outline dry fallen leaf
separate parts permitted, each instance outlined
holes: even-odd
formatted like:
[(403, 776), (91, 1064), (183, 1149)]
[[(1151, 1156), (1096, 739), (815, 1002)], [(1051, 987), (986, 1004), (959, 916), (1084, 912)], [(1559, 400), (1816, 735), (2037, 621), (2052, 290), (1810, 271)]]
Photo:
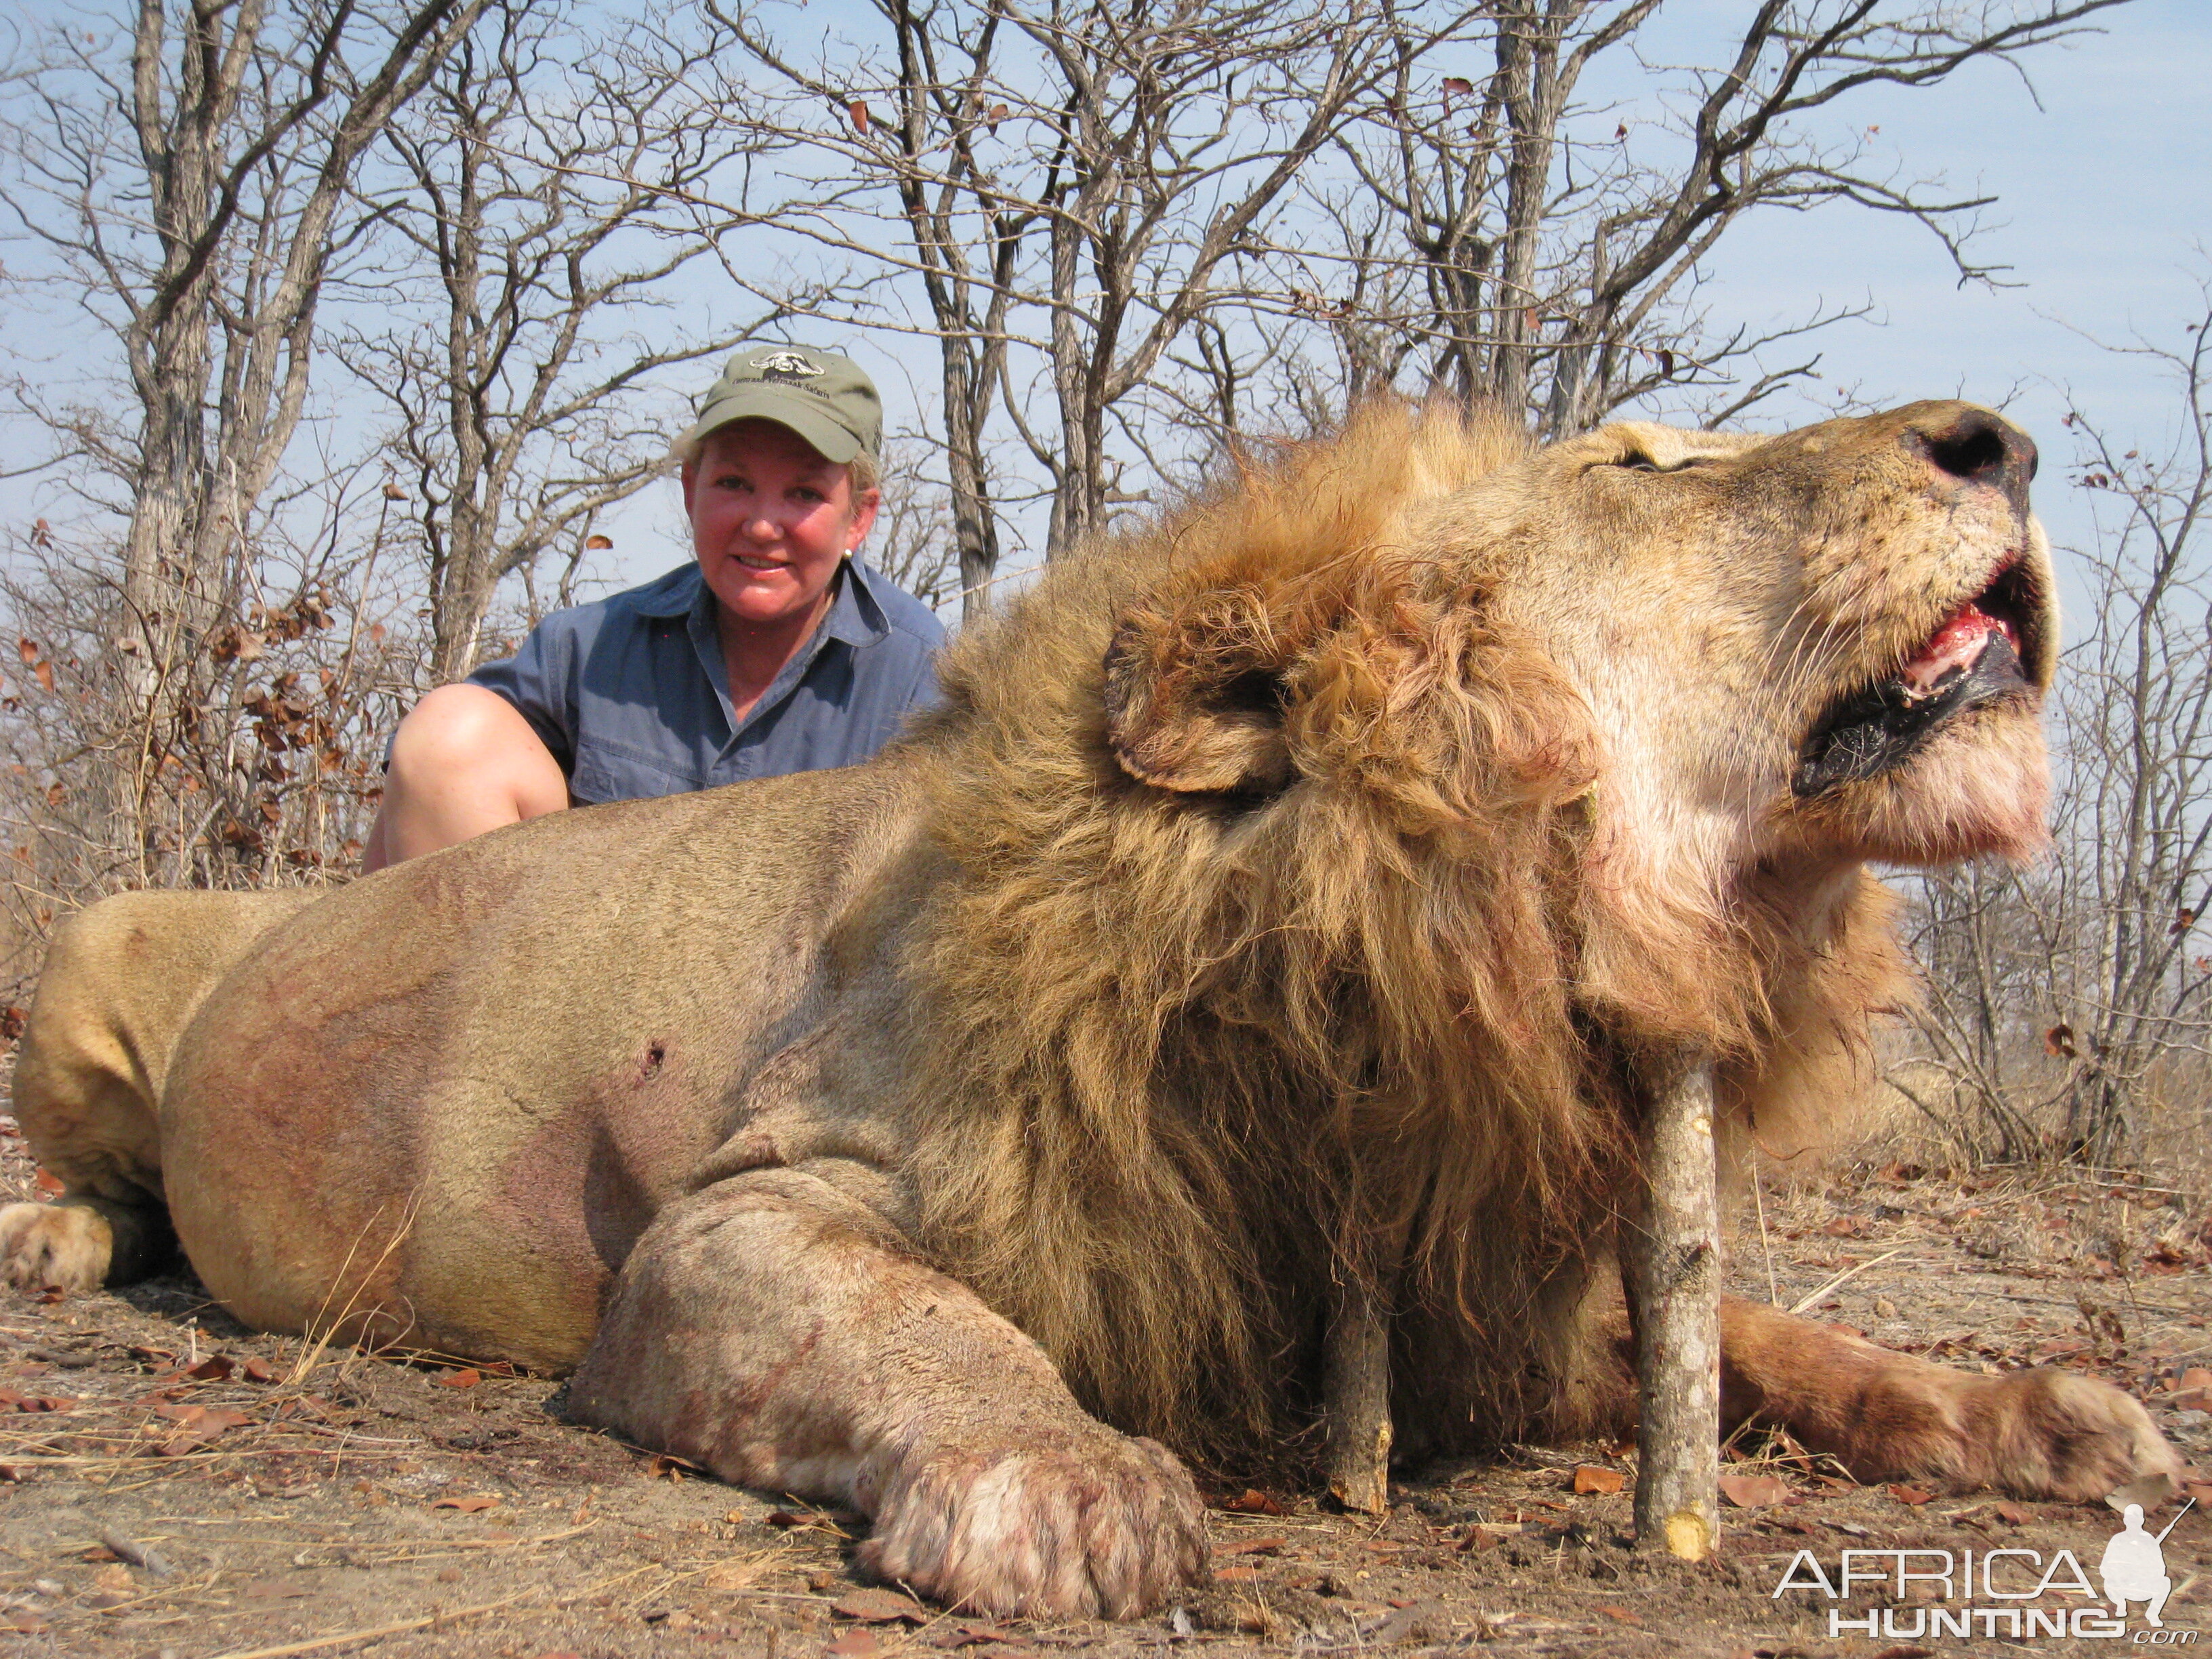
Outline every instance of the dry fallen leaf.
[(2002, 1520), (2013, 1526), (2027, 1525), (2033, 1518), (2032, 1512), (2015, 1504), (2001, 1502), (1993, 1506), (1994, 1513)]
[(1934, 1496), (1932, 1492), (1903, 1483), (1889, 1485), (1887, 1489), (1891, 1496), (1901, 1503), (1916, 1506), (1928, 1504)]
[(1221, 1502), (1217, 1507), (1227, 1512), (1274, 1516), (1284, 1516), (1289, 1512), (1278, 1501), (1256, 1488), (1248, 1488), (1241, 1496)]
[(434, 1509), (451, 1509), (465, 1513), (477, 1513), (496, 1506), (501, 1501), (496, 1496), (480, 1494), (477, 1495), (443, 1498), (436, 1500), (429, 1506)]
[(439, 1385), (457, 1389), (465, 1389), (476, 1387), (482, 1380), (482, 1373), (472, 1368), (463, 1368), (446, 1374), (435, 1379)]
[(1747, 1509), (1768, 1507), (1784, 1502), (1790, 1493), (1787, 1483), (1778, 1476), (1770, 1475), (1722, 1475), (1718, 1483), (1722, 1496), (1734, 1507)]
[(1573, 1491), (1579, 1495), (1618, 1493), (1623, 1489), (1626, 1478), (1622, 1472), (1597, 1466), (1584, 1465), (1576, 1468), (1573, 1476)]
[(922, 1635), (921, 1639), (928, 1645), (941, 1649), (956, 1649), (965, 1646), (1001, 1643), (1009, 1639), (1010, 1632), (994, 1626), (985, 1625), (963, 1624), (956, 1626), (940, 1626)]
[(1260, 1577), (1258, 1569), (1251, 1565), (1239, 1565), (1223, 1567), (1214, 1571), (1213, 1577), (1216, 1583), (1243, 1583), (1255, 1581)]
[(919, 1625), (928, 1621), (933, 1613), (910, 1597), (879, 1588), (865, 1588), (850, 1592), (832, 1603), (832, 1612), (838, 1616), (872, 1624), (902, 1621)]
[(2178, 1483), (2164, 1474), (2154, 1474), (2122, 1486), (2106, 1495), (2104, 1502), (2115, 1511), (2124, 1510), (2130, 1504), (2140, 1505), (2148, 1511), (2166, 1502), (2174, 1493)]
[(1219, 1553), (1229, 1554), (1273, 1555), (1279, 1554), (1287, 1540), (1279, 1537), (1267, 1536), (1224, 1546)]
[(863, 1628), (852, 1630), (827, 1644), (823, 1651), (833, 1659), (871, 1659), (884, 1651), (881, 1644), (871, 1632)]
[(67, 1412), (79, 1402), (74, 1397), (28, 1395), (0, 1387), (0, 1412), (14, 1412), (33, 1413)]

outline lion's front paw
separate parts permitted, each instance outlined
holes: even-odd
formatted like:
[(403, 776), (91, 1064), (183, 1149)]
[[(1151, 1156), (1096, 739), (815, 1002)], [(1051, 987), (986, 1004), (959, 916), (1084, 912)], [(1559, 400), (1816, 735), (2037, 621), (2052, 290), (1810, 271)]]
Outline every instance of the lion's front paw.
[(54, 1204), (21, 1202), (0, 1207), (0, 1280), (21, 1290), (56, 1287), (72, 1292), (97, 1289), (104, 1283), (113, 1249), (113, 1231), (107, 1218), (89, 1206), (65, 1202)]
[(1158, 1607), (1175, 1588), (1194, 1580), (1207, 1559), (1202, 1505), (1188, 1471), (1158, 1443), (1098, 1431), (982, 1452), (939, 1451), (890, 1476), (878, 1495), (874, 1529), (860, 1558), (867, 1570), (956, 1608), (1001, 1616), (1129, 1618)]
[(2101, 1498), (2117, 1488), (2145, 1478), (2165, 1476), (2172, 1491), (2184, 1465), (2142, 1404), (2111, 1385), (2050, 1369), (2034, 1369), (1995, 1380), (1979, 1404), (1986, 1425), (1990, 1482), (2026, 1497), (2087, 1502)]

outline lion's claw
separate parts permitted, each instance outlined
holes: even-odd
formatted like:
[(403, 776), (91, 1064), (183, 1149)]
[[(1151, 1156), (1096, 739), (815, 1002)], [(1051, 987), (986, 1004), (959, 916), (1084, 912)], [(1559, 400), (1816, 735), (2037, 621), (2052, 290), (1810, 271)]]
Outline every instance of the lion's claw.
[(1176, 1588), (1195, 1580), (1207, 1559), (1202, 1504), (1188, 1471), (1158, 1443), (1096, 1431), (984, 1452), (942, 1451), (920, 1459), (912, 1472), (894, 1472), (879, 1493), (874, 1533), (860, 1552), (861, 1564), (872, 1572), (956, 1608), (991, 1615), (1125, 1619), (1157, 1607)]

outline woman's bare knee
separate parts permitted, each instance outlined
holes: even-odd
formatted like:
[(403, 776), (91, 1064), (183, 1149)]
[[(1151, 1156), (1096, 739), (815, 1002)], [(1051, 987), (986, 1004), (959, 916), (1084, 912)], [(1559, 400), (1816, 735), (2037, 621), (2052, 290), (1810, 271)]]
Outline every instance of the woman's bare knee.
[(480, 686), (456, 683), (432, 690), (402, 721), (394, 739), (386, 778), (385, 801), (369, 846), (368, 869), (422, 855), (514, 822), (564, 808), (568, 799), (565, 776), (532, 727), (507, 700)]

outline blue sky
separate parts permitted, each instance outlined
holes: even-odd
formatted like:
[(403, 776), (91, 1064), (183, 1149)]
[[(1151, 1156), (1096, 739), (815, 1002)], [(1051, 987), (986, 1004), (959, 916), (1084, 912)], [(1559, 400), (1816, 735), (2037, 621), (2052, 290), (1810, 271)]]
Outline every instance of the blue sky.
[[(1951, 394), (2003, 404), (2043, 445), (2046, 459), (2037, 504), (2057, 542), (2087, 533), (2087, 504), (2059, 466), (2073, 452), (2060, 418), (2070, 406), (2150, 453), (2173, 428), (2172, 400), (2155, 373), (2082, 337), (2124, 343), (2137, 332), (2169, 348), (2185, 343), (2183, 325), (2202, 313), (2198, 277), (2212, 278), (2212, 10), (2203, 0), (2142, 0), (2101, 15), (2102, 32), (2027, 58), (2034, 93), (2002, 65), (1978, 64), (1932, 91), (1885, 90), (1850, 106), (1855, 125), (1881, 126), (1878, 141), (1916, 174), (1942, 174), (1957, 195), (1996, 194), (1977, 252), (2021, 287), (1960, 289), (1940, 246), (1917, 224), (1846, 206), (1748, 220), (1730, 232), (1706, 295), (1714, 314), (1774, 323), (1804, 313), (1815, 300), (1874, 302), (1881, 324), (1844, 324), (1824, 341), (1825, 395), (1842, 385), (1877, 405)], [(1679, 25), (1706, 29), (1741, 7), (1703, 0), (1674, 12)], [(1771, 414), (1787, 424), (1820, 412), (1809, 398), (1780, 399)]]

